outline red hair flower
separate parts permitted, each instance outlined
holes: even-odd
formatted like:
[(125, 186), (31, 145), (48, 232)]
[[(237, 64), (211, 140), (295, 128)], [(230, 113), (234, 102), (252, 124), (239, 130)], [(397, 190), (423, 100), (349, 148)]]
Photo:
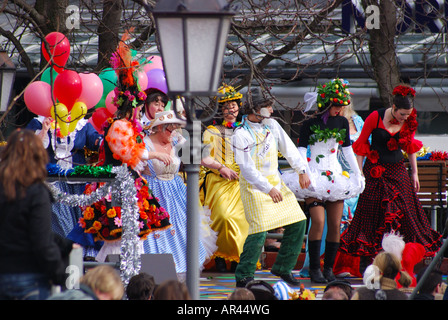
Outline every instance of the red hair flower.
[(400, 95), (405, 96), (410, 95), (413, 97), (415, 97), (415, 90), (412, 88), (408, 86), (403, 85), (399, 85), (394, 88), (392, 93), (395, 97), (395, 95)]

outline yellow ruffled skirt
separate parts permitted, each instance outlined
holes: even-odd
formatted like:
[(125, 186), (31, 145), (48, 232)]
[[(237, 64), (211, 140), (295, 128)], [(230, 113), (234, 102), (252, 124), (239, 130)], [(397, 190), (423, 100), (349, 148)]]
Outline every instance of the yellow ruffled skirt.
[(239, 180), (234, 180), (230, 181), (221, 177), (221, 176), (212, 172), (208, 172), (201, 184), (201, 199), (203, 207), (208, 207), (211, 211), (211, 228), (218, 233), (216, 245), (218, 247), (215, 253), (215, 257), (223, 258), (228, 261), (234, 261), (239, 262), (239, 257), (243, 250), (243, 246), (247, 236), (249, 226), (246, 220), (242, 200), (241, 202)]

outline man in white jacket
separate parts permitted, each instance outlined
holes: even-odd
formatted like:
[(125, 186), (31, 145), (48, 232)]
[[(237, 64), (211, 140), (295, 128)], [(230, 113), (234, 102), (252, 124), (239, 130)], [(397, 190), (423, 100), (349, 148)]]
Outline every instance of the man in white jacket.
[(241, 169), (240, 180), (240, 191), (246, 218), (249, 224), (249, 234), (245, 242), (238, 266), (235, 272), (236, 287), (243, 287), (249, 282), (253, 280), (257, 262), (266, 238), (267, 231), (281, 227), (285, 229), (279, 253), (271, 271), (275, 275), (280, 277), (290, 285), (297, 286), (301, 283), (291, 274), (295, 265), (302, 246), (306, 223), (306, 218), (293, 193), (282, 181), (278, 168), (278, 151), (282, 154), (297, 173), (297, 178), (303, 188), (308, 188), (310, 181), (307, 172), (307, 162), (302, 157), (289, 137), (276, 120), (271, 119), (273, 100), (264, 98), (260, 88), (256, 88), (248, 95), (248, 114), (244, 118), (242, 126), (234, 131), (233, 142), (235, 160)]

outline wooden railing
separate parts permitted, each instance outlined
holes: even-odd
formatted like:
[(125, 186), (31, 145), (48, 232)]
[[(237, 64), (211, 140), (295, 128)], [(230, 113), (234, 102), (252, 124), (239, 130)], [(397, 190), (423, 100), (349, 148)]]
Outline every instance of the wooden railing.
[[(444, 220), (446, 219), (447, 201), (447, 186), (448, 182), (447, 169), (447, 165), (446, 161), (429, 161), (424, 160), (420, 161), (417, 161), (419, 181), (420, 183), (420, 189), (417, 195), (423, 207), (429, 209), (431, 213), (431, 227), (436, 230), (441, 231), (444, 225)], [(437, 208), (440, 208), (442, 213), (440, 223), (437, 223)], [(407, 161), (406, 165), (410, 173), (410, 167)]]

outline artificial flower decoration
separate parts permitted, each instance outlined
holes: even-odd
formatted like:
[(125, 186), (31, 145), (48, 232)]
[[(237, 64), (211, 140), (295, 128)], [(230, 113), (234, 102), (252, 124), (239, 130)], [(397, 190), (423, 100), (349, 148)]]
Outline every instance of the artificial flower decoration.
[[(122, 235), (122, 227), (121, 206), (111, 206), (111, 200), (104, 197), (103, 199), (91, 205), (84, 208), (83, 215), (79, 220), (79, 225), (83, 228), (85, 233), (90, 233), (94, 235), (95, 241), (112, 241), (119, 240)], [(145, 185), (138, 189), (136, 196), (139, 213), (139, 228), (140, 226), (139, 237), (146, 240), (147, 235), (153, 231), (162, 229), (170, 226), (169, 221), (169, 215), (167, 211), (159, 205), (158, 200), (150, 195), (148, 187)], [(84, 193), (92, 193), (95, 186), (89, 185)], [(140, 179), (136, 179), (135, 185), (141, 183)]]
[(317, 105), (319, 109), (326, 107), (330, 104), (337, 106), (343, 106), (347, 105), (351, 103), (350, 98), (351, 93), (348, 89), (348, 85), (349, 85), (348, 81), (341, 79), (337, 78), (325, 84), (318, 86), (317, 93)]
[(333, 176), (333, 172), (329, 170), (327, 170), (323, 172), (320, 174), (327, 177), (329, 181), (333, 181), (334, 183)]
[(383, 166), (379, 165), (376, 166), (370, 169), (370, 175), (374, 178), (378, 178), (382, 177), (383, 173), (385, 172), (385, 168)]
[(438, 151), (436, 150), (431, 153), (430, 160), (435, 161), (444, 161), (448, 160), (448, 152), (444, 151)]
[(229, 122), (225, 120), (223, 120), (222, 125), (227, 128), (232, 129), (239, 127), (243, 124), (242, 123), (237, 121), (238, 122)]
[(237, 100), (242, 99), (243, 95), (237, 91), (236, 92), (235, 88), (229, 85), (224, 84), (218, 89), (218, 93), (222, 95), (223, 96), (218, 96), (218, 103), (223, 103), (229, 101)]
[(374, 164), (378, 162), (379, 158), (379, 154), (377, 150), (370, 150), (368, 156), (367, 154), (367, 158)]
[[(405, 150), (409, 153), (414, 153), (421, 149), (422, 145), (421, 143), (418, 144), (412, 143), (415, 132), (418, 128), (417, 115), (415, 108), (414, 107), (410, 115), (405, 121), (401, 130), (400, 131), (398, 143), (401, 149)], [(407, 149), (412, 148), (412, 151)]]
[(413, 97), (415, 97), (415, 90), (411, 87), (403, 85), (397, 85), (393, 90), (392, 95), (400, 95), (405, 96), (410, 95)]
[(396, 139), (392, 137), (387, 143), (387, 147), (390, 151), (394, 151), (398, 149), (398, 143)]
[(115, 96), (113, 100), (114, 104), (119, 108), (125, 103), (130, 103), (134, 108), (143, 103), (146, 99), (146, 94), (139, 85), (135, 73), (140, 65), (137, 61), (132, 61), (132, 54), (130, 48), (125, 42), (130, 39), (130, 35), (127, 30), (122, 37), (117, 49), (111, 56), (110, 61), (109, 59), (110, 64), (115, 71), (118, 77), (117, 86), (114, 90)]

